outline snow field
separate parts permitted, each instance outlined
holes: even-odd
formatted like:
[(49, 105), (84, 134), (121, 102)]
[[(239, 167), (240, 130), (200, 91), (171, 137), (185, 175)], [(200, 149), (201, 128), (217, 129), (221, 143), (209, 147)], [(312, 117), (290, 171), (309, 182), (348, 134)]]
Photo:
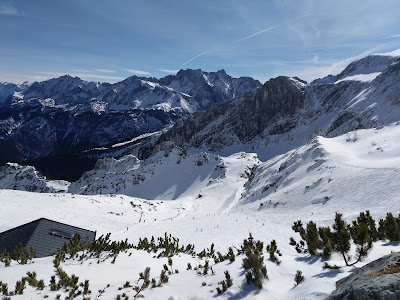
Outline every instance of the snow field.
[[(311, 143), (263, 163), (259, 162), (252, 154), (241, 153), (208, 161), (199, 166), (194, 164), (197, 158), (190, 157), (178, 164), (173, 153), (161, 160), (162, 164), (151, 164), (153, 175), (129, 191), (131, 196), (122, 194), (112, 195), (80, 195), (68, 193), (46, 194), (7, 190), (0, 190), (0, 231), (43, 217), (97, 231), (97, 237), (110, 231), (112, 240), (121, 240), (127, 238), (130, 243), (137, 243), (140, 237), (163, 236), (165, 231), (180, 239), (180, 244), (194, 244), (197, 253), (215, 243), (216, 251), (226, 254), (229, 246), (239, 247), (250, 231), (256, 240), (264, 241), (264, 249), (274, 238), (282, 254), (279, 258), (282, 262), (279, 266), (268, 260), (268, 253), (263, 252), (269, 278), (261, 291), (246, 283), (245, 273), (241, 265), (243, 256), (237, 256), (235, 262), (226, 261), (212, 265), (215, 275), (198, 275), (194, 270), (185, 270), (189, 262), (193, 267), (205, 261), (185, 254), (173, 257), (173, 269), (178, 269), (180, 274), (171, 274), (168, 283), (162, 287), (146, 289), (142, 294), (148, 299), (211, 299), (217, 296), (216, 289), (218, 282), (224, 279), (224, 271), (228, 270), (233, 280), (233, 286), (218, 299), (323, 299), (335, 289), (335, 282), (367, 263), (393, 251), (398, 251), (398, 244), (377, 241), (366, 260), (352, 267), (344, 267), (339, 270), (322, 270), (324, 261), (319, 258), (297, 253), (289, 244), (289, 237), (300, 238), (291, 228), (294, 221), (302, 219), (303, 225), (311, 219), (319, 226), (332, 225), (335, 212), (341, 212), (348, 222), (356, 218), (360, 211), (370, 210), (376, 222), (390, 212), (397, 216), (400, 211), (400, 164), (399, 127), (395, 124), (380, 129), (361, 130), (331, 139), (317, 137)], [(135, 292), (130, 289), (117, 290), (128, 280), (134, 286), (146, 266), (151, 268), (150, 278), (158, 278), (166, 258), (153, 258), (155, 254), (137, 250), (130, 250), (125, 254), (120, 254), (113, 265), (110, 259), (98, 265), (94, 259), (81, 264), (77, 261), (67, 261), (61, 265), (67, 273), (79, 276), (81, 281), (89, 278), (92, 300), (99, 290), (110, 284), (102, 298), (114, 299), (116, 295), (125, 292), (132, 298)], [(28, 271), (36, 271), (39, 279), (45, 279), (46, 286), (54, 272), (51, 258), (42, 258), (29, 265), (20, 266), (15, 263), (7, 268), (0, 264), (0, 280), (9, 284), (9, 290)], [(52, 299), (63, 291), (51, 292), (47, 286), (42, 292), (28, 287), (23, 295), (12, 297), (16, 299), (42, 299), (46, 294)], [(297, 270), (301, 270), (306, 278), (304, 283), (294, 288), (294, 277)], [(335, 253), (328, 263), (343, 266), (345, 262)], [(223, 163), (224, 169), (215, 171), (215, 167)], [(102, 183), (112, 182), (112, 175)], [(132, 197), (135, 191), (143, 198)], [(139, 218), (143, 211), (143, 219), (139, 224)], [(170, 188), (175, 180), (176, 188)], [(123, 171), (114, 169), (114, 174)], [(152, 196), (147, 201), (144, 196)], [(255, 171), (249, 170), (256, 165)]]

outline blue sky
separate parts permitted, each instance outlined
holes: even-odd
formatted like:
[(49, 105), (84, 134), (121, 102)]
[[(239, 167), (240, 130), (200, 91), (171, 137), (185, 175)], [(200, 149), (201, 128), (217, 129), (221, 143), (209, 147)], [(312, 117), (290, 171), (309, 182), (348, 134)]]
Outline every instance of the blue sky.
[(400, 48), (400, 1), (302, 0), (257, 1), (221, 0), (208, 1), (172, 0), (116, 0), (112, 1), (96, 0), (68, 0), (63, 1), (37, 0), (0, 0), (0, 81), (15, 82), (42, 80), (68, 74), (88, 80), (106, 82), (116, 82), (133, 75), (161, 77), (188, 68), (210, 71), (225, 69), (228, 74), (235, 76), (251, 76), (263, 82), (279, 75), (298, 76), (308, 81), (325, 75), (338, 73), (352, 60), (372, 53), (393, 51)]

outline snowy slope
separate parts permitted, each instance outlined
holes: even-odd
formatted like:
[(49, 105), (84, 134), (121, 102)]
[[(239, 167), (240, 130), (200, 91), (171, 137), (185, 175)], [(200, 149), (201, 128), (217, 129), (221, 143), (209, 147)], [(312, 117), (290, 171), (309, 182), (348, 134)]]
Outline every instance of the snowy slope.
[(285, 210), (298, 209), (302, 206), (307, 205), (313, 206), (313, 212), (319, 211), (331, 208), (351, 210), (356, 214), (358, 206), (363, 203), (375, 208), (387, 208), (386, 199), (398, 199), (398, 182), (400, 174), (400, 147), (396, 141), (400, 136), (400, 124), (396, 123), (381, 129), (372, 129), (355, 131), (335, 138), (328, 138), (318, 137), (306, 145), (265, 162), (258, 167), (253, 178), (246, 185), (246, 190), (241, 200), (241, 204), (245, 207), (262, 210), (274, 209), (280, 207)]
[[(139, 237), (161, 236), (165, 231), (179, 238), (182, 244), (194, 243), (198, 252), (214, 243), (217, 250), (226, 253), (228, 246), (238, 246), (251, 231), (255, 238), (264, 241), (264, 246), (274, 238), (283, 255), (279, 267), (265, 257), (269, 278), (261, 291), (247, 285), (241, 264), (242, 257), (238, 256), (234, 263), (225, 262), (213, 265), (216, 275), (198, 275), (193, 271), (185, 270), (188, 262), (195, 266), (205, 261), (185, 255), (173, 256), (174, 268), (179, 269), (179, 274), (170, 275), (170, 281), (161, 288), (145, 290), (143, 294), (148, 299), (209, 299), (215, 296), (218, 283), (224, 277), (223, 272), (228, 269), (233, 279), (233, 286), (220, 299), (323, 299), (335, 289), (335, 282), (353, 272), (359, 267), (399, 247), (393, 244), (377, 242), (367, 259), (355, 267), (346, 267), (336, 271), (321, 269), (324, 261), (304, 255), (298, 255), (288, 243), (290, 236), (296, 236), (290, 227), (298, 218), (305, 222), (313, 219), (319, 226), (332, 224), (335, 211), (342, 212), (347, 220), (353, 219), (359, 212), (369, 209), (375, 219), (382, 218), (389, 211), (397, 215), (400, 211), (400, 199), (398, 194), (400, 178), (400, 147), (397, 142), (400, 132), (400, 125), (393, 124), (380, 129), (359, 130), (334, 138), (317, 138), (307, 145), (263, 163), (258, 162), (254, 154), (239, 153), (230, 157), (213, 158), (199, 166), (194, 164), (201, 156), (188, 156), (179, 164), (175, 164), (179, 155), (171, 151), (167, 157), (159, 156), (161, 164), (155, 163), (151, 177), (154, 196), (164, 191), (163, 182), (176, 178), (177, 185), (186, 179), (185, 191), (174, 196), (164, 193), (166, 199), (146, 200), (124, 195), (41, 194), (0, 189), (0, 230), (5, 230), (40, 217), (46, 217), (94, 230), (99, 234), (110, 232), (115, 240), (126, 239), (136, 243)], [(167, 258), (156, 259), (152, 253), (131, 250), (132, 254), (121, 254), (113, 265), (108, 261), (98, 264), (90, 260), (83, 263), (70, 261), (62, 265), (69, 275), (73, 273), (84, 279), (89, 279), (94, 298), (96, 291), (110, 284), (103, 297), (108, 300), (125, 291), (131, 298), (134, 292), (130, 289), (118, 290), (126, 281), (136, 282), (139, 273), (147, 266), (151, 267), (151, 277), (157, 278)], [(39, 277), (48, 280), (53, 273), (52, 258), (36, 259), (34, 264), (6, 268), (0, 263), (0, 280), (12, 285), (28, 271), (36, 271)], [(125, 167), (129, 175), (140, 161), (126, 156), (125, 160), (109, 162), (109, 173), (100, 184), (108, 183), (112, 186), (112, 172), (117, 178)], [(42, 292), (28, 287), (23, 296), (15, 296), (16, 299), (42, 299), (44, 295), (52, 296), (59, 292), (51, 292), (47, 286)], [(295, 270), (301, 270), (306, 278), (305, 282), (293, 289)], [(183, 168), (200, 176), (194, 184), (193, 177), (181, 175), (178, 166), (184, 166), (185, 160), (188, 164)], [(225, 176), (215, 176), (215, 166), (223, 163)], [(343, 265), (341, 258), (335, 254), (329, 263)], [(105, 176), (105, 170), (98, 170), (98, 176)], [(149, 168), (150, 164), (136, 168)], [(141, 223), (138, 218), (144, 212)], [(137, 185), (146, 185), (146, 180)]]
[[(238, 153), (226, 158), (213, 154), (204, 153), (196, 154), (188, 154), (177, 148), (167, 148), (146, 161), (140, 161), (132, 155), (125, 156), (119, 159), (107, 158), (99, 160), (93, 170), (84, 173), (80, 179), (70, 185), (69, 192), (83, 194), (101, 194), (118, 193), (148, 199), (157, 199), (172, 200), (184, 197), (200, 198), (203, 190), (219, 185), (226, 181), (226, 177), (241, 176), (246, 179), (246, 172), (255, 165), (260, 163), (258, 159), (254, 154)], [(238, 160), (240, 161), (241, 169), (233, 168), (235, 175), (231, 175), (232, 169), (227, 167)]]

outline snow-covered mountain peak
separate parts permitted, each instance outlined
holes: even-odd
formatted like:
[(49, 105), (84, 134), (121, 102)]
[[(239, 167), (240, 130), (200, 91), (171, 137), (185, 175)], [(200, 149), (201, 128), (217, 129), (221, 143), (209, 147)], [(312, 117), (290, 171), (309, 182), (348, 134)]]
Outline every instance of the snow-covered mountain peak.
[(314, 80), (311, 84), (337, 83), (347, 80), (366, 81), (371, 81), (381, 74), (380, 73), (386, 69), (391, 65), (396, 63), (400, 61), (400, 49), (389, 53), (373, 54), (354, 61), (347, 66), (342, 72), (336, 75), (329, 75), (323, 78), (318, 79)]

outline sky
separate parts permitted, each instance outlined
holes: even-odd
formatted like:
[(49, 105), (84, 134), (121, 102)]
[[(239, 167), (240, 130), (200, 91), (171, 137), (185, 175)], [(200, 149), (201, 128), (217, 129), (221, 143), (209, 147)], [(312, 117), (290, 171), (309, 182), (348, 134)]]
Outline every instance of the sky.
[(131, 0), (57, 0), (0, 0), (0, 81), (17, 83), (39, 81), (67, 74), (98, 82), (117, 82), (133, 75), (160, 78), (186, 68), (213, 71), (223, 69), (233, 77), (250, 76), (263, 82), (278, 75), (297, 76), (308, 81), (331, 74), (340, 73), (351, 61), (373, 53), (389, 52), (400, 48), (400, 1), (396, 0), (351, 0), (252, 0), (143, 0), (139, 1)]

